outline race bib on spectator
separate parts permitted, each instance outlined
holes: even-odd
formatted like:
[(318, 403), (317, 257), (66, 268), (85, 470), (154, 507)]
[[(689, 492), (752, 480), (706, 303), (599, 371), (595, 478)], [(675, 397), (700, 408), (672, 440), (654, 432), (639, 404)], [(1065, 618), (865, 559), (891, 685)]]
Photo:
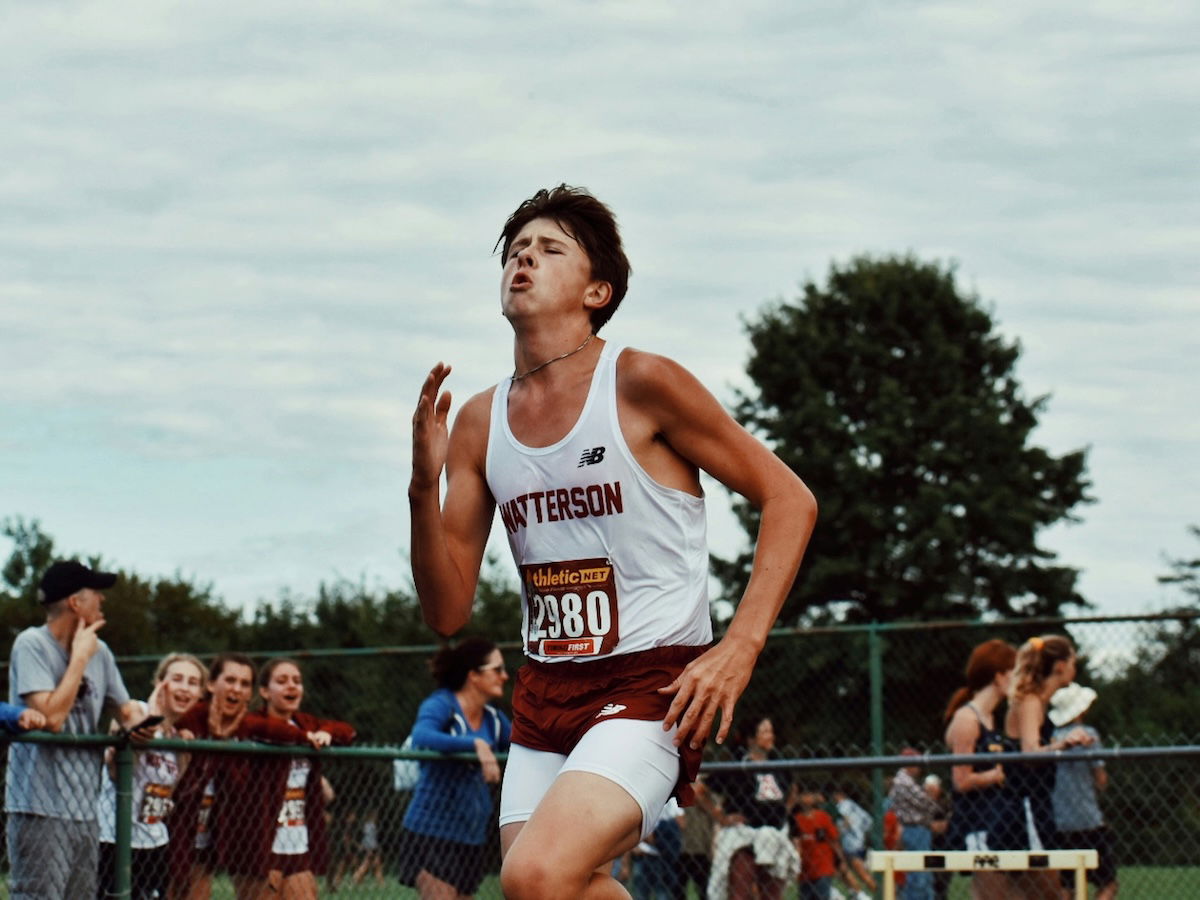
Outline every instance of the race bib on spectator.
[(619, 640), (618, 601), (612, 562), (603, 558), (522, 565), (520, 569), (526, 597), (525, 638), (528, 652), (534, 655), (553, 657), (597, 656), (612, 653)]
[(305, 793), (303, 787), (288, 787), (285, 796), (278, 819), (277, 825), (288, 827), (297, 827), (305, 824)]
[(164, 785), (149, 783), (145, 787), (142, 803), (139, 812), (139, 821), (144, 824), (149, 825), (157, 824), (163, 821), (171, 809), (170, 788)]

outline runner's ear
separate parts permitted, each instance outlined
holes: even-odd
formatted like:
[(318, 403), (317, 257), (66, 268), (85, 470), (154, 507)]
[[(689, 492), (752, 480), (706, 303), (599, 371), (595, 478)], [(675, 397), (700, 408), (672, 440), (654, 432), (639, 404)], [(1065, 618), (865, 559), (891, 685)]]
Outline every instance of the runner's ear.
[(584, 304), (587, 309), (592, 310), (602, 308), (608, 304), (612, 296), (612, 288), (610, 283), (606, 281), (592, 281), (585, 290), (584, 297)]

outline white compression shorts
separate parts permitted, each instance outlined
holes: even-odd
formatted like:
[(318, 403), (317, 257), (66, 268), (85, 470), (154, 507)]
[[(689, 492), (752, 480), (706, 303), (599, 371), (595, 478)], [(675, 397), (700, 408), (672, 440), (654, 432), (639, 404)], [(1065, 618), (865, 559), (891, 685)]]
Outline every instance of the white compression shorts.
[(611, 719), (590, 728), (568, 756), (551, 752), (534, 750), (515, 744), (510, 748), (501, 791), (499, 822), (500, 826), (527, 821), (557, 776), (562, 772), (579, 771), (603, 776), (621, 787), (639, 804), (642, 816), (641, 836), (644, 840), (654, 829), (679, 777), (679, 756), (673, 741), (677, 728), (664, 732), (661, 721)]

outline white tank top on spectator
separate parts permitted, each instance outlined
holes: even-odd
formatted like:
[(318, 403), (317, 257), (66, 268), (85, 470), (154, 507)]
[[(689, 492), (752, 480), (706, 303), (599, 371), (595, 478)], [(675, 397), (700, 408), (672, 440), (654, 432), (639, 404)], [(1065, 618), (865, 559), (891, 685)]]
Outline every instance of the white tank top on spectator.
[(306, 795), (305, 791), (312, 764), (308, 758), (297, 757), (291, 760), (285, 791), (285, 795), (277, 821), (277, 828), (272, 849), (273, 853), (281, 855), (293, 855), (306, 853), (309, 847), (305, 805)]
[(622, 349), (607, 343), (602, 349), (583, 410), (570, 432), (552, 446), (533, 448), (519, 442), (508, 427), (507, 404), (511, 378), (498, 384), (493, 395), (486, 467), (487, 482), (497, 505), (521, 579), (523, 598), (523, 639), (527, 656), (540, 661), (582, 661), (611, 654), (625, 654), (662, 646), (707, 644), (713, 639), (707, 599), (708, 562), (704, 499), (655, 482), (636, 461), (621, 432), (617, 411), (616, 364)]
[[(178, 756), (172, 751), (158, 750), (137, 750), (134, 757), (132, 804), (133, 817), (131, 846), (136, 849), (150, 849), (163, 846), (168, 842), (167, 815), (171, 809), (170, 796), (179, 776)], [(109, 773), (105, 770), (97, 809), (101, 842), (115, 844), (116, 785)], [(148, 715), (148, 705), (138, 700), (141, 719)], [(163, 737), (163, 729), (155, 728), (154, 737)]]

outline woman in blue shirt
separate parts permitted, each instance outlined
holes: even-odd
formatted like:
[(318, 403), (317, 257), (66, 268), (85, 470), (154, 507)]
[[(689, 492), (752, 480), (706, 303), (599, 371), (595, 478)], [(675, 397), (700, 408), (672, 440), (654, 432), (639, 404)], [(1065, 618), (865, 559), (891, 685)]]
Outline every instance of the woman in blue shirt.
[(483, 878), (484, 844), (493, 815), (494, 801), (489, 785), (500, 782), (500, 769), (494, 752), (508, 750), (511, 727), (508, 717), (490, 703), (502, 697), (508, 677), (502, 655), (494, 643), (481, 638), (470, 638), (452, 647), (443, 648), (432, 658), (431, 669), (439, 688), (421, 703), (412, 732), (413, 747), (445, 753), (475, 752), (479, 763), (457, 760), (421, 761), (421, 772), (404, 819), (405, 851), (400, 873), (401, 882), (416, 888), (423, 899), (473, 896)]

